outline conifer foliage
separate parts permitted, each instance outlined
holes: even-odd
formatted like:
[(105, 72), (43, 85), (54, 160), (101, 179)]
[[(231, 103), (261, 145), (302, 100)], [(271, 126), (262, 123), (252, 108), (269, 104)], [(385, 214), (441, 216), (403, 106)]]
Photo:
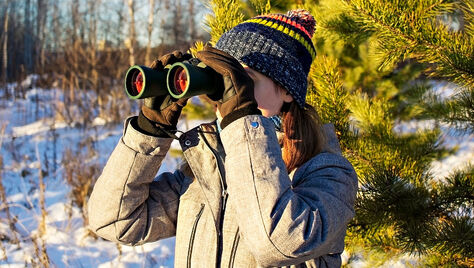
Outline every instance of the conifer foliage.
[[(454, 172), (447, 177), (435, 177), (431, 171), (431, 163), (454, 152), (442, 146), (440, 125), (447, 125), (459, 130), (460, 136), (474, 133), (473, 123), (474, 113), (473, 89), (474, 83), (473, 1), (435, 0), (307, 0), (279, 1), (257, 0), (240, 2), (236, 0), (211, 0), (211, 5), (214, 15), (207, 18), (214, 43), (223, 32), (246, 18), (265, 12), (284, 12), (288, 9), (305, 8), (314, 15), (318, 24), (313, 38), (318, 54), (310, 70), (307, 102), (316, 108), (323, 122), (334, 124), (345, 156), (352, 162), (359, 176), (359, 191), (356, 203), (356, 218), (350, 223), (346, 240), (347, 265), (362, 258), (369, 268), (408, 256), (416, 259), (416, 265), (473, 267), (474, 263), (474, 192), (473, 165)], [(405, 122), (431, 120), (436, 123), (430, 127), (407, 133), (400, 130)], [(450, 83), (456, 93), (442, 99), (432, 88), (437, 83)]]
[[(321, 54), (328, 54), (340, 60), (340, 69), (344, 77), (343, 87), (338, 88), (350, 95), (346, 102), (337, 104), (350, 110), (350, 134), (341, 135), (346, 155), (356, 167), (361, 182), (356, 207), (356, 217), (350, 225), (347, 245), (353, 259), (361, 256), (373, 265), (379, 265), (388, 259), (396, 259), (404, 253), (420, 256), (420, 263), (438, 266), (471, 266), (474, 260), (474, 227), (473, 214), (474, 196), (473, 167), (458, 171), (447, 178), (432, 177), (430, 170), (431, 162), (451, 153), (440, 147), (440, 129), (435, 127), (411, 133), (400, 133), (397, 128), (402, 122), (418, 119), (435, 119), (441, 122), (449, 123), (468, 134), (472, 132), (472, 81), (473, 77), (472, 6), (469, 2), (447, 1), (381, 1), (345, 0), (341, 1), (323, 1), (313, 9), (320, 22), (319, 37), (315, 38)], [(432, 91), (432, 84), (441, 81), (452, 82), (457, 92), (450, 98), (443, 100)], [(315, 89), (321, 95), (333, 94), (335, 88), (324, 90), (324, 83), (316, 81), (323, 89)], [(340, 113), (332, 116), (342, 122), (348, 113)], [(324, 106), (319, 109), (324, 114)]]

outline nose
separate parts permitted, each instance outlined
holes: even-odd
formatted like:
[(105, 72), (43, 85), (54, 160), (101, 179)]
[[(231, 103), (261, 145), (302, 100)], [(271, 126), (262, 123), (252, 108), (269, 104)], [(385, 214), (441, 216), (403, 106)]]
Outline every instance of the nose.
[(248, 73), (246, 74), (251, 75), (251, 69), (250, 71), (249, 67), (244, 67), (244, 70)]
[(246, 65), (242, 63), (243, 68), (247, 73), (249, 76), (253, 77), (253, 74), (251, 68)]

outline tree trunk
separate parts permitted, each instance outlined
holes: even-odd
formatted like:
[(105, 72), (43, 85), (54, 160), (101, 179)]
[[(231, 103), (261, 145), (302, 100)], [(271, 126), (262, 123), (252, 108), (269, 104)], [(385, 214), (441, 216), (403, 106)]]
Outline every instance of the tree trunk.
[(180, 0), (178, 0), (174, 2), (173, 11), (173, 23), (172, 27), (174, 36), (175, 45), (179, 47), (183, 44), (183, 40), (185, 40), (183, 35), (182, 14), (182, 4)]
[(25, 26), (25, 30), (23, 34), (24, 42), (24, 52), (23, 54), (26, 72), (27, 74), (32, 72), (33, 70), (33, 45), (31, 23), (31, 18), (30, 20), (31, 12), (31, 2), (30, 0), (26, 0), (24, 12), (25, 12), (24, 22)]
[(188, 6), (188, 19), (189, 19), (187, 27), (185, 27), (189, 29), (189, 34), (190, 42), (191, 44), (195, 42), (196, 36), (196, 27), (194, 18), (195, 16), (195, 4), (194, 0), (190, 0)]
[(9, 15), (9, 1), (7, 0), (5, 4), (6, 8), (4, 14), (4, 21), (3, 38), (2, 55), (3, 53), (2, 70), (3, 82), (5, 93), (5, 97), (9, 99), (9, 92), (7, 86), (8, 56), (8, 37), (9, 31), (8, 33)]
[[(161, 18), (161, 33), (160, 48), (159, 55), (162, 55), (164, 52), (164, 43), (166, 38), (168, 34), (168, 29), (166, 24), (166, 20), (164, 15), (162, 15)], [(168, 12), (170, 9), (170, 1), (168, 0), (164, 0), (163, 3), (163, 10), (164, 12)]]
[(129, 52), (130, 56), (129, 57), (129, 61), (130, 65), (135, 65), (135, 45), (136, 41), (134, 12), (134, 0), (128, 0), (128, 6), (130, 19), (129, 30), (129, 37), (127, 40), (129, 41), (127, 45), (128, 45)]
[(151, 56), (151, 44), (153, 28), (154, 20), (154, 11), (155, 1), (153, 0), (149, 0), (149, 7), (148, 26), (148, 40), (147, 44), (146, 53), (145, 57), (146, 65), (150, 65), (152, 61)]
[(49, 0), (37, 0), (37, 35), (38, 39), (37, 46), (37, 52), (39, 67), (41, 71), (45, 65), (45, 35), (46, 31), (45, 27), (47, 15), (47, 7), (48, 3), (46, 2)]
[(75, 44), (77, 37), (77, 32), (76, 32), (79, 27), (79, 15), (80, 17), (79, 10), (79, 2), (77, 1), (72, 1), (71, 12), (72, 23), (72, 27), (70, 32), (71, 44), (70, 42), (71, 47), (74, 43)]
[(53, 26), (53, 51), (58, 52), (62, 46), (61, 37), (61, 23), (59, 15), (60, 14), (59, 5), (60, 0), (54, 0), (53, 9), (52, 28)]
[(89, 15), (90, 13), (89, 22), (89, 53), (90, 69), (91, 73), (90, 74), (90, 78), (92, 83), (92, 87), (96, 90), (100, 89), (99, 88), (99, 78), (97, 68), (97, 19), (96, 6), (101, 2), (97, 0), (89, 0)]
[(89, 75), (92, 87), (96, 92), (99, 111), (99, 116), (102, 118), (106, 118), (103, 103), (103, 95), (100, 91), (100, 84), (99, 73), (97, 67), (98, 63), (97, 56), (97, 5), (100, 5), (100, 1), (96, 0), (89, 0), (89, 6), (88, 10), (89, 14), (89, 42), (89, 59), (90, 71)]

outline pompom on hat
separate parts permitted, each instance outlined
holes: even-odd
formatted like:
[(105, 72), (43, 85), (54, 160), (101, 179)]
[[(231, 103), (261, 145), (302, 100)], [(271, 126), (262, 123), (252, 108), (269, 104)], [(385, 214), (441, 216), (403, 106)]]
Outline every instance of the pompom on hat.
[(315, 25), (315, 21), (312, 15), (306, 10), (299, 9), (288, 11), (287, 14), (274, 14), (260, 15), (243, 22), (234, 27), (222, 35), (216, 44), (216, 48), (225, 51), (241, 62), (253, 69), (269, 77), (274, 81), (288, 90), (300, 107), (304, 107), (307, 88), (307, 78), (310, 68), (312, 62), (316, 56), (316, 51), (311, 39), (314, 33)]

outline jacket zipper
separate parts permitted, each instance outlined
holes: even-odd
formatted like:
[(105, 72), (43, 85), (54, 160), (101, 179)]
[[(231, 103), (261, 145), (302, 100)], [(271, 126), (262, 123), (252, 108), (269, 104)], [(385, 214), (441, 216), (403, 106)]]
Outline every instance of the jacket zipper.
[(236, 255), (236, 253), (239, 241), (240, 239), (239, 230), (238, 227), (235, 235), (233, 244), (230, 256), (229, 263), (228, 267), (230, 268), (234, 267), (234, 263)]
[(195, 222), (194, 222), (190, 238), (188, 251), (187, 258), (187, 267), (191, 267), (191, 259), (193, 246), (197, 225), (202, 214), (205, 205), (202, 203), (201, 202), (201, 207), (199, 212), (196, 216)]
[(223, 189), (221, 198), (222, 200), (222, 207), (219, 220), (219, 227), (218, 252), (217, 256), (216, 267), (221, 267), (222, 256), (223, 248), (223, 232), (222, 234), (224, 216), (226, 204), (228, 196), (227, 190)]
[(202, 133), (203, 131), (202, 126), (199, 126), (200, 131), (204, 141), (207, 146), (213, 154), (215, 159), (217, 163), (218, 170), (222, 188), (221, 196), (221, 200), (222, 206), (219, 214), (219, 218), (218, 239), (217, 243), (218, 245), (218, 250), (216, 258), (216, 268), (220, 268), (223, 248), (222, 228), (227, 199), (228, 197), (228, 193), (226, 188), (226, 184), (223, 178), (222, 174), (218, 160), (219, 159), (215, 151), (211, 147), (208, 142), (206, 138)]

